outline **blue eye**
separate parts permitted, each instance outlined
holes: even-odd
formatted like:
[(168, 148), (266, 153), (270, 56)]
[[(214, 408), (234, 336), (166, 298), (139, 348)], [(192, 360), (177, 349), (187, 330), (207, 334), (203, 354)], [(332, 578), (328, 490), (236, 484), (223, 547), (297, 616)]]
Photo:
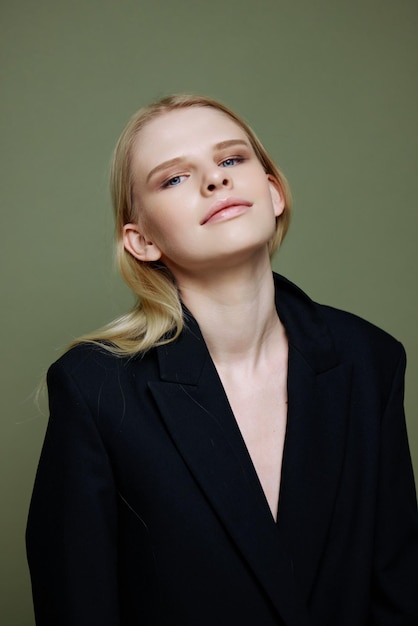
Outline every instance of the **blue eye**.
[(182, 181), (184, 177), (179, 175), (171, 178), (165, 182), (163, 183), (162, 187), (165, 188), (179, 185)]
[(221, 167), (230, 167), (240, 163), (243, 162), (244, 158), (242, 157), (230, 157), (221, 162)]

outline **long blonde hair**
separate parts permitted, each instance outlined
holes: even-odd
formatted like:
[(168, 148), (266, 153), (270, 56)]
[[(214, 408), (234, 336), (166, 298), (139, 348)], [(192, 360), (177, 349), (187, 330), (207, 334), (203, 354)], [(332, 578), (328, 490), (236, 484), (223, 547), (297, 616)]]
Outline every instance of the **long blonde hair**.
[(276, 231), (269, 245), (270, 256), (274, 253), (286, 235), (290, 221), (291, 197), (287, 181), (249, 126), (238, 116), (224, 105), (210, 98), (194, 95), (172, 95), (142, 108), (132, 116), (121, 135), (115, 149), (111, 166), (110, 186), (115, 218), (116, 260), (122, 276), (137, 298), (133, 309), (95, 332), (80, 337), (73, 345), (82, 342), (99, 343), (112, 352), (121, 356), (134, 355), (155, 346), (174, 340), (182, 330), (184, 324), (182, 306), (173, 275), (162, 262), (143, 262), (136, 259), (125, 249), (123, 239), (123, 229), (125, 224), (135, 222), (137, 218), (133, 195), (133, 183), (131, 166), (133, 145), (139, 133), (148, 122), (163, 114), (173, 110), (191, 107), (210, 107), (222, 112), (234, 121), (245, 133), (266, 173), (273, 177), (279, 185), (285, 201), (285, 210), (276, 220)]

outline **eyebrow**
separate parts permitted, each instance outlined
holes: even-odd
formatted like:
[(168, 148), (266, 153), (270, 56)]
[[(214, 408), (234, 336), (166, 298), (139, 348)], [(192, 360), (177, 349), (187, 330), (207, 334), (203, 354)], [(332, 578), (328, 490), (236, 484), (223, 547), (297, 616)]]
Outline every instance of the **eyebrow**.
[[(146, 180), (147, 184), (151, 178), (158, 172), (161, 170), (164, 170), (185, 160), (185, 157), (175, 157), (175, 158), (165, 161), (155, 167), (151, 170), (147, 176)], [(226, 140), (218, 143), (213, 146), (213, 150), (216, 151), (235, 146), (241, 146), (249, 148), (250, 146), (248, 142), (242, 139), (233, 139), (229, 140)]]

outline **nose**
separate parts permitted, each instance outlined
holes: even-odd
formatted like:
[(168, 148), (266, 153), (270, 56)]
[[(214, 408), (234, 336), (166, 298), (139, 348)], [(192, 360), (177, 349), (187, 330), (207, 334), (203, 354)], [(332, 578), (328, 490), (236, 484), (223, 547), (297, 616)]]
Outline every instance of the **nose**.
[(226, 188), (230, 188), (232, 184), (231, 177), (227, 172), (225, 168), (215, 168), (206, 174), (203, 181), (203, 192), (210, 195), (215, 191), (219, 189)]

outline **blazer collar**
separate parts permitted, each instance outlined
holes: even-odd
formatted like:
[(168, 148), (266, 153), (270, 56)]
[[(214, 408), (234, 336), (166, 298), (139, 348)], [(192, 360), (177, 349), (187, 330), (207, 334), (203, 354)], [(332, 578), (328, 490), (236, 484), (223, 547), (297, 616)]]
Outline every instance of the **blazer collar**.
[(319, 312), (318, 306), (300, 289), (286, 278), (277, 274), (273, 274), (275, 285), (275, 296), (276, 308), (287, 333), (289, 345), (295, 349), (312, 369), (315, 373), (321, 373), (337, 365), (338, 359), (328, 327)]
[[(294, 348), (312, 369), (316, 373), (323, 372), (337, 365), (338, 360), (330, 333), (326, 324), (318, 312), (317, 307), (302, 290), (282, 276), (274, 273), (276, 310), (286, 330), (290, 346)], [(184, 306), (185, 322), (185, 328), (181, 335), (175, 342), (160, 346), (157, 351), (159, 361), (161, 380), (194, 385), (199, 381), (205, 360), (209, 357), (206, 345), (198, 325), (191, 313)]]
[(339, 366), (331, 335), (315, 304), (299, 289), (281, 276), (275, 275), (276, 303), (278, 313), (286, 329), (289, 342), (289, 373), (288, 377), (289, 409), (282, 472), (278, 525), (274, 523), (249, 455), (197, 323), (187, 310), (185, 329), (176, 341), (157, 348), (161, 380), (148, 383), (159, 409), (161, 416), (178, 450), (230, 536), (259, 581), (279, 614), (288, 626), (306, 626), (310, 623), (306, 606), (322, 553), (337, 488), (344, 448), (346, 415), (349, 388), (344, 368)]

